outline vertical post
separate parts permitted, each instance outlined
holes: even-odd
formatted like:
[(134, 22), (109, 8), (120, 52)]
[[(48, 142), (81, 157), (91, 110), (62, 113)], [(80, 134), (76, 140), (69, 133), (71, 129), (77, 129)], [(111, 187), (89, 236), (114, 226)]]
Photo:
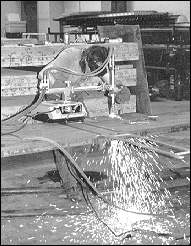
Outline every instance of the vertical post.
[(70, 189), (74, 188), (75, 189), (77, 184), (75, 179), (71, 174), (68, 169), (65, 157), (61, 154), (59, 150), (53, 150), (53, 155), (55, 164), (61, 178), (61, 183), (63, 188), (66, 189)]
[(146, 70), (145, 66), (143, 50), (141, 38), (140, 30), (139, 26), (137, 26), (134, 33), (136, 41), (137, 41), (138, 45), (139, 56), (139, 60), (136, 63), (137, 78), (136, 93), (136, 112), (139, 113), (151, 115), (151, 108), (149, 94), (147, 78)]
[(38, 32), (46, 33), (46, 32), (48, 28), (49, 26), (50, 28), (50, 1), (37, 1), (37, 17), (38, 29), (37, 27)]
[(123, 40), (123, 42), (134, 42), (138, 44), (138, 49), (139, 57), (138, 61), (135, 61), (137, 75), (136, 82), (137, 80), (136, 87), (136, 112), (139, 113), (151, 115), (151, 108), (149, 94), (147, 78), (144, 60), (143, 48), (142, 45), (140, 29), (138, 25), (116, 25), (114, 26), (103, 26), (105, 27), (99, 26), (98, 28), (100, 35), (104, 37), (115, 38), (121, 37)]
[(114, 64), (114, 55), (113, 48), (112, 46), (112, 50), (111, 63), (111, 86), (113, 91), (111, 97), (112, 95), (112, 109), (114, 107), (115, 99), (114, 91), (115, 83), (115, 73), (114, 75), (115, 70), (113, 69), (115, 69)]
[[(63, 41), (64, 37), (63, 35), (64, 29), (64, 22), (62, 20), (58, 23), (60, 23), (60, 33), (63, 33), (61, 34), (60, 35), (60, 39), (62, 39)], [(57, 36), (56, 38), (56, 43), (57, 41)]]
[(112, 51), (112, 54), (109, 60), (109, 76), (110, 88), (111, 92), (109, 97), (108, 98), (109, 115), (111, 115), (115, 114), (114, 104), (115, 102), (114, 88), (115, 84), (115, 80), (114, 75), (115, 77), (114, 70), (114, 54), (113, 47), (111, 47)]

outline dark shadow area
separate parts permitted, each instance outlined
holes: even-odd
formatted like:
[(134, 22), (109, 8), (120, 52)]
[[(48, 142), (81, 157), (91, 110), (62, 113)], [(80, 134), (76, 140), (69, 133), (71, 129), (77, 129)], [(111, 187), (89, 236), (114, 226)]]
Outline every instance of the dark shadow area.
[(49, 122), (49, 118), (47, 114), (39, 114), (35, 116), (34, 115), (33, 119), (39, 121), (45, 122)]
[(31, 66), (23, 66), (21, 67), (10, 67), (9, 69), (13, 71), (15, 70), (16, 71), (27, 71), (39, 73), (43, 68), (45, 66), (37, 66), (39, 67)]
[(79, 117), (68, 119), (54, 119), (56, 120), (49, 119), (48, 114), (39, 114), (35, 116), (34, 115), (33, 119), (39, 121), (49, 123), (58, 123), (62, 124), (64, 123), (66, 124), (68, 122), (82, 122), (84, 121), (84, 117)]
[[(58, 170), (54, 170), (56, 169), (52, 170), (51, 170), (47, 172), (44, 176), (36, 178), (39, 180), (40, 184), (46, 183), (47, 182), (51, 180), (51, 181), (56, 182), (60, 182), (61, 180), (60, 174), (59, 174)], [(102, 172), (92, 171), (84, 171), (85, 175), (89, 178), (91, 182), (95, 183), (96, 182), (104, 180), (102, 179), (107, 179), (107, 175)]]
[(25, 168), (34, 167), (41, 167), (47, 164), (53, 158), (52, 153), (52, 151), (43, 151), (45, 152), (34, 153), (19, 155), (12, 156), (1, 158), (1, 171), (10, 170), (10, 171), (14, 170), (16, 173), (17, 169), (21, 169), (24, 170)]

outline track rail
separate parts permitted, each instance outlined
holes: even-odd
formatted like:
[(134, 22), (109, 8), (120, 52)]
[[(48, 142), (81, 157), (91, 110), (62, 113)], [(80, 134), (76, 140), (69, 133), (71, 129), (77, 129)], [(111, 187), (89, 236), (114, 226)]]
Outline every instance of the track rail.
[[(167, 157), (176, 159), (180, 160), (184, 158), (184, 155), (189, 154), (190, 154), (190, 150), (186, 149), (185, 148), (173, 145), (160, 141), (155, 140), (147, 137), (139, 136), (135, 134), (132, 134), (128, 133), (128, 134), (117, 131), (113, 129), (108, 128), (101, 126), (97, 126), (93, 124), (83, 122), (85, 123), (80, 124), (82, 125), (71, 123), (65, 125), (71, 128), (80, 130), (95, 134), (99, 137), (102, 137), (106, 139), (108, 138), (111, 140), (122, 140), (125, 142), (138, 147), (142, 149), (146, 149), (150, 151), (154, 151), (159, 154)], [(149, 142), (151, 143), (155, 143), (155, 146), (157, 145), (157, 147), (153, 147), (138, 142), (132, 141), (132, 137), (134, 139), (140, 139), (145, 141), (145, 143)], [(164, 146), (164, 147), (169, 149), (169, 148), (177, 151), (176, 153), (172, 153), (172, 152), (160, 149), (160, 146)], [(103, 131), (95, 131), (98, 129), (103, 129)]]
[(66, 126), (72, 128), (87, 132), (95, 134), (99, 136), (110, 136), (112, 134), (113, 136), (114, 132), (116, 134), (122, 133), (120, 132), (106, 127), (100, 126), (99, 126), (92, 124), (84, 122), (80, 124), (76, 123), (67, 123)]
[[(24, 218), (28, 217), (45, 216), (49, 215), (52, 216), (65, 216), (69, 214), (72, 215), (78, 215), (85, 211), (81, 208), (80, 210), (80, 208), (75, 211), (70, 211), (70, 212), (65, 209), (65, 212), (61, 211), (56, 211), (45, 205), (45, 206), (42, 207), (37, 209), (33, 208), (16, 209), (3, 209), (1, 212), (1, 218), (3, 219), (16, 218)], [(44, 188), (36, 187), (17, 188), (13, 187), (15, 188), (2, 188), (1, 190), (1, 194), (2, 198), (8, 196), (13, 196), (30, 195), (39, 194), (40, 196), (47, 193), (51, 194), (52, 192), (53, 196), (56, 192), (58, 195), (63, 193), (65, 191), (63, 188), (59, 187)], [(190, 185), (189, 181), (185, 178), (183, 179), (175, 178), (173, 182), (169, 181), (165, 182), (165, 184), (161, 185), (160, 191), (161, 190), (162, 192), (165, 188), (166, 189), (170, 191), (185, 190), (189, 190)], [(115, 190), (109, 189), (101, 189), (100, 191), (99, 189), (99, 194), (103, 196), (111, 195), (111, 194), (116, 192)], [(88, 214), (88, 211), (86, 211), (85, 214)]]

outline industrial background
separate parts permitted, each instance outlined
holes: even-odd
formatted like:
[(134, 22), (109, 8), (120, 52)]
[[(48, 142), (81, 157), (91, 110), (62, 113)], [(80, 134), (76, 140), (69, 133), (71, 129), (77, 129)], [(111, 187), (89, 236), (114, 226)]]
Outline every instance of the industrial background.
[(1, 36), (5, 36), (6, 27), (7, 15), (11, 13), (15, 13), (19, 15), (18, 21), (26, 21), (27, 27), (27, 32), (46, 32), (49, 27), (53, 31), (59, 31), (59, 23), (52, 20), (59, 16), (64, 13), (64, 14), (68, 15), (75, 12), (94, 11), (107, 11), (120, 12), (142, 10), (155, 10), (161, 12), (169, 12), (173, 14), (185, 15), (187, 19), (190, 20), (190, 1), (173, 1), (173, 5), (171, 1), (1, 1)]
[(68, 245), (75, 244), (122, 245), (190, 245), (190, 1), (1, 1), (1, 228), (1, 245), (32, 245), (53, 244)]

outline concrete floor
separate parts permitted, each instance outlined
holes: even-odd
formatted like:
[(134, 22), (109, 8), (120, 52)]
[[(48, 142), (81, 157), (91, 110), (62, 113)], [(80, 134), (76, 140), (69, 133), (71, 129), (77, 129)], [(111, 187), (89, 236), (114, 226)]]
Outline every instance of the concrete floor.
[[(151, 120), (146, 116), (141, 114), (131, 113), (122, 116), (122, 120), (105, 117), (97, 117), (86, 119), (84, 124), (74, 123), (69, 123), (68, 125), (58, 122), (56, 123), (30, 124), (25, 127), (15, 134), (21, 138), (38, 136), (50, 138), (64, 145), (73, 144), (80, 144), (90, 142), (98, 135), (108, 135), (120, 133), (137, 133), (143, 135), (154, 133), (170, 132), (185, 128), (185, 129), (190, 127), (190, 106), (189, 101), (173, 101), (161, 99), (156, 102), (151, 102), (152, 114), (158, 116), (156, 121)], [(18, 154), (31, 153), (31, 151), (34, 147), (34, 152), (50, 150), (51, 146), (44, 143), (33, 144), (26, 141), (21, 141), (14, 137), (8, 136), (2, 136), (2, 147), (1, 152), (2, 156), (7, 156), (16, 152)], [(2, 131), (15, 130), (14, 126), (10, 130), (10, 126), (2, 126)], [(19, 103), (19, 100), (12, 98), (8, 102), (15, 105)], [(19, 98), (20, 100), (24, 100), (24, 98)]]
[[(123, 121), (109, 119), (105, 117), (94, 119), (86, 119), (86, 124), (73, 123), (69, 126), (56, 123), (48, 124), (32, 124), (16, 133), (17, 138), (14, 136), (2, 136), (1, 141), (2, 146), (1, 150), (1, 154), (5, 154), (9, 151), (24, 150), (33, 152), (36, 148), (36, 153), (24, 155), (18, 155), (7, 158), (2, 158), (1, 167), (1, 188), (15, 190), (31, 189), (44, 190), (51, 189), (51, 192), (18, 194), (16, 195), (2, 196), (1, 209), (1, 231), (2, 235), (1, 240), (1, 244), (31, 244), (35, 245), (42, 244), (58, 244), (62, 245), (79, 244), (101, 244), (150, 245), (175, 244), (175, 242), (183, 244), (189, 244), (190, 222), (190, 187), (190, 155), (185, 156), (184, 162), (160, 156), (159, 160), (161, 171), (158, 175), (165, 181), (161, 183), (161, 188), (167, 188), (170, 192), (170, 200), (173, 205), (174, 216), (175, 220), (169, 219), (165, 213), (165, 218), (157, 218), (151, 222), (151, 220), (144, 218), (140, 215), (136, 224), (140, 228), (145, 230), (132, 233), (132, 238), (121, 241), (112, 234), (109, 230), (96, 220), (95, 214), (90, 213), (80, 191), (77, 191), (82, 200), (78, 202), (67, 199), (66, 195), (60, 187), (60, 183), (47, 177), (47, 172), (55, 169), (52, 153), (53, 152), (49, 151), (38, 153), (39, 148), (46, 150), (51, 146), (42, 143), (40, 144), (36, 142), (26, 148), (26, 142), (19, 141), (17, 137), (36, 136), (45, 136), (58, 141), (62, 143), (67, 140), (80, 144), (96, 137), (97, 133), (108, 134), (113, 134), (117, 131), (126, 133), (131, 132), (150, 134), (159, 140), (186, 148), (190, 148), (190, 105), (188, 101), (177, 102), (162, 99), (156, 102), (151, 102), (152, 114), (160, 117), (155, 121), (149, 120), (146, 116), (138, 114), (131, 114), (125, 115)], [(102, 157), (98, 152), (97, 156), (90, 154), (88, 163), (84, 160), (83, 170), (105, 171), (109, 168), (109, 165), (103, 166), (99, 164)], [(100, 191), (107, 188), (105, 180), (101, 180), (95, 184)], [(103, 208), (99, 206), (95, 197), (90, 198), (98, 212), (102, 212)], [(165, 236), (168, 231), (172, 236), (169, 238)], [(14, 99), (8, 101), (14, 105)], [(97, 127), (91, 127), (87, 124), (92, 124)], [(115, 224), (117, 231), (119, 224)], [(173, 238), (180, 238), (177, 242)], [(5, 217), (10, 215), (14, 217)], [(128, 219), (132, 217), (129, 214)], [(152, 229), (149, 228), (152, 223)]]
[[(190, 168), (190, 156), (186, 157), (186, 165), (168, 158), (160, 157), (160, 162), (163, 166), (162, 170), (158, 175), (165, 181), (161, 183), (161, 188), (167, 188), (170, 192), (170, 200), (173, 205), (174, 216), (175, 220), (169, 219), (167, 213), (164, 218), (156, 218), (152, 222), (152, 231), (150, 228), (151, 221), (141, 215), (137, 219), (136, 225), (147, 229), (136, 233), (132, 233), (132, 238), (123, 241), (111, 234), (107, 228), (97, 221), (95, 215), (90, 213), (80, 191), (81, 201), (69, 200), (66, 195), (60, 187), (60, 183), (53, 180), (47, 177), (47, 172), (56, 168), (50, 152), (40, 154), (20, 156), (20, 158), (11, 158), (8, 160), (4, 159), (1, 164), (2, 188), (21, 191), (24, 189), (29, 191), (30, 189), (45, 190), (44, 193), (30, 193), (4, 196), (3, 194), (1, 204), (1, 230), (2, 232), (1, 243), (6, 245), (13, 244), (30, 244), (34, 245), (53, 244), (67, 245), (74, 244), (105, 244), (126, 245), (130, 244), (137, 245), (155, 245), (160, 245), (164, 244), (164, 240), (174, 244), (174, 238), (182, 238), (178, 242), (182, 244), (189, 244), (189, 238), (184, 239), (183, 235), (189, 235), (190, 228), (189, 224), (190, 198), (189, 188)], [(190, 130), (178, 132), (161, 134), (161, 139), (171, 139), (171, 143), (189, 147), (190, 145)], [(96, 165), (100, 167), (99, 163), (101, 156), (89, 156), (89, 164), (85, 166), (85, 170), (95, 170)], [(103, 208), (99, 204), (95, 197), (91, 195), (91, 200), (99, 215)], [(104, 180), (95, 184), (100, 191), (106, 188)], [(116, 223), (115, 230), (120, 232), (120, 226)], [(171, 239), (165, 236), (168, 231), (172, 235)], [(109, 166), (104, 166), (105, 171)], [(45, 192), (48, 188), (51, 192)], [(131, 215), (127, 217), (132, 220)], [(163, 232), (164, 236), (159, 236)], [(165, 168), (169, 165), (170, 169)], [(122, 231), (126, 230), (125, 226)], [(10, 215), (13, 217), (5, 217)], [(159, 235), (154, 231), (158, 231)], [(164, 230), (161, 226), (164, 226)]]

